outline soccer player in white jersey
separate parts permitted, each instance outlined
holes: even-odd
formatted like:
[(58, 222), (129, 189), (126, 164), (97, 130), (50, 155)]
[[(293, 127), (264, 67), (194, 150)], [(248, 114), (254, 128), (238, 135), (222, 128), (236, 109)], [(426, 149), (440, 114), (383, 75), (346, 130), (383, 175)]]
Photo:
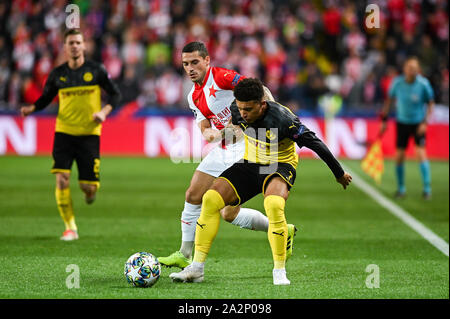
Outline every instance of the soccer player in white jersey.
[[(230, 106), (234, 99), (233, 90), (237, 83), (245, 77), (232, 70), (210, 66), (210, 57), (204, 44), (200, 42), (190, 42), (182, 49), (182, 62), (185, 71), (192, 81), (194, 85), (187, 98), (190, 107), (193, 112), (203, 137), (210, 143), (220, 142), (201, 162), (194, 173), (185, 195), (185, 202), (181, 217), (182, 242), (179, 250), (166, 257), (157, 258), (161, 264), (169, 267), (173, 267), (186, 268), (192, 261), (192, 252), (195, 240), (196, 224), (201, 212), (202, 197), (219, 175), (238, 160), (242, 158), (245, 146), (242, 139), (235, 135), (239, 130), (234, 131), (233, 126), (230, 122), (231, 116)], [(269, 225), (268, 217), (256, 210), (247, 208), (227, 206), (220, 211), (223, 219), (241, 228), (267, 232)], [(291, 257), (293, 245), (293, 238), (297, 229), (291, 223), (288, 227), (288, 238), (286, 248), (287, 258)], [(264, 86), (266, 99), (273, 100), (270, 91)]]

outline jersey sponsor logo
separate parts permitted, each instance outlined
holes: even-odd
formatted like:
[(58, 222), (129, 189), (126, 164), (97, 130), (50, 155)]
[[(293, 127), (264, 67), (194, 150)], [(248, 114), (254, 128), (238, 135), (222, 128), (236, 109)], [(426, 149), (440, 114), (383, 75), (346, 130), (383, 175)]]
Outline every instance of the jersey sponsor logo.
[(227, 122), (231, 115), (231, 112), (229, 108), (228, 107), (224, 109), (224, 110), (217, 114), (217, 119), (218, 117), (221, 121), (226, 122)]
[(60, 90), (60, 94), (63, 96), (61, 97), (67, 97), (80, 96), (93, 94), (95, 91), (95, 89), (79, 89), (79, 90), (61, 91)]
[(84, 72), (83, 79), (85, 82), (89, 82), (92, 81), (93, 77), (92, 73), (90, 72), (86, 72), (85, 74)]
[(61, 80), (59, 81), (66, 82), (66, 78), (62, 76), (58, 79)]
[(222, 129), (224, 127), (222, 123), (215, 115), (211, 115), (211, 116), (206, 117), (211, 120), (216, 128), (218, 129)]

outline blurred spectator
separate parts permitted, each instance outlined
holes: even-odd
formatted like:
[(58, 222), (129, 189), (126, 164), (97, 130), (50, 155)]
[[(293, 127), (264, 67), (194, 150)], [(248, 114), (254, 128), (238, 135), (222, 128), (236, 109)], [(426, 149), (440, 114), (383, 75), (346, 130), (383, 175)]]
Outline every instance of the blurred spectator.
[(27, 103), (28, 104), (32, 104), (42, 95), (42, 91), (38, 85), (35, 82), (31, 76), (26, 76), (23, 81), (23, 86), (22, 90), (23, 98), (23, 102)]
[[(78, 0), (72, 2), (80, 7), (81, 28), (85, 36), (87, 58), (103, 62), (110, 76), (122, 87), (124, 98), (123, 103), (137, 100), (140, 107), (158, 107), (165, 110), (187, 110), (184, 97), (193, 84), (184, 75), (181, 62), (181, 51), (186, 42), (203, 41), (209, 50), (212, 65), (236, 70), (247, 76), (261, 78), (280, 102), (291, 106), (296, 111), (308, 110), (313, 112), (318, 110), (318, 99), (325, 94), (339, 94), (343, 99), (343, 109), (375, 110), (384, 98), (390, 82), (400, 69), (407, 56), (416, 55), (420, 58), (424, 75), (429, 77), (436, 94), (436, 102), (448, 105), (449, 35), (448, 0), (375, 0), (371, 1), (329, 0), (324, 1), (292, 0), (178, 0), (95, 0)], [(12, 2), (0, 0), (0, 109), (12, 109), (20, 103), (33, 98), (42, 87), (50, 69), (66, 61), (61, 46), (65, 25), (67, 0), (17, 0)], [(377, 4), (381, 11), (381, 29), (369, 30), (363, 24), (366, 6), (371, 3)]]
[(102, 50), (102, 61), (110, 76), (115, 81), (120, 75), (122, 68), (123, 63), (119, 56), (119, 47), (117, 41), (113, 35), (107, 32), (104, 37), (104, 44)]
[(125, 104), (135, 100), (139, 95), (140, 88), (137, 80), (136, 75), (135, 66), (131, 65), (127, 65), (124, 70), (124, 74), (122, 79), (119, 84), (119, 88), (122, 95), (121, 104)]
[(6, 109), (7, 107), (6, 103), (7, 99), (7, 92), (8, 84), (10, 77), (10, 73), (9, 62), (7, 58), (8, 57), (0, 57), (0, 110), (2, 109)]
[(140, 87), (139, 89), (140, 93), (137, 99), (138, 105), (141, 108), (151, 105), (156, 105), (157, 101), (156, 90), (156, 77), (153, 72), (147, 71), (142, 81), (140, 81)]
[(138, 31), (133, 27), (125, 30), (123, 37), (123, 43), (121, 51), (121, 56), (123, 60), (125, 65), (134, 65), (143, 63), (144, 53), (144, 48), (142, 43), (138, 41), (137, 33)]
[(169, 68), (167, 68), (163, 73), (159, 75), (156, 81), (156, 90), (157, 103), (163, 106), (176, 106), (177, 104), (182, 102), (183, 94), (182, 77)]
[(150, 43), (147, 47), (146, 52), (146, 66), (151, 68), (155, 70), (155, 73), (160, 73), (156, 70), (162, 71), (161, 70), (166, 68), (171, 61), (171, 51), (169, 46), (163, 42), (157, 42)]

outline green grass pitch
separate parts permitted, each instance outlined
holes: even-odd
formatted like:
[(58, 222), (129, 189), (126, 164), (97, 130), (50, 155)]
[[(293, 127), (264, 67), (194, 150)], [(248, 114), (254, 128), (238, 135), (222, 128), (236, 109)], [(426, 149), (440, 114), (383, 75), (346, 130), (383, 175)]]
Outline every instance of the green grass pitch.
[[(184, 193), (197, 164), (174, 164), (168, 159), (103, 157), (101, 165), (101, 187), (95, 203), (90, 206), (84, 203), (82, 191), (78, 188), (76, 165), (70, 181), (80, 239), (74, 242), (63, 242), (58, 239), (64, 228), (54, 200), (54, 177), (50, 174), (51, 158), (3, 156), (0, 160), (0, 299), (20, 298), (63, 298), (190, 299), (255, 298), (259, 299), (374, 298), (449, 298), (449, 258), (353, 185), (345, 192), (322, 161), (310, 159), (300, 161), (295, 186), (286, 205), (287, 220), (300, 228), (295, 241), (293, 256), (286, 265), (291, 285), (278, 287), (272, 284), (272, 260), (266, 233), (240, 229), (223, 221), (206, 263), (205, 282), (198, 284), (173, 284), (168, 276), (174, 269), (163, 268), (161, 277), (154, 287), (145, 289), (133, 288), (126, 281), (123, 272), (124, 263), (131, 254), (140, 251), (147, 251), (159, 256), (166, 255), (179, 248), (181, 235), (179, 220), (184, 201)], [(448, 243), (449, 237), (449, 162), (432, 162), (433, 198), (430, 202), (421, 200), (421, 182), (417, 162), (409, 161), (406, 168), (408, 198), (396, 202)], [(343, 162), (391, 199), (395, 188), (393, 163), (386, 160), (386, 171), (382, 184), (377, 186), (361, 172), (358, 161)], [(80, 287), (69, 289), (65, 282), (72, 272), (66, 272), (68, 265), (76, 264), (80, 271)], [(366, 266), (375, 264), (379, 270), (379, 288), (367, 288), (366, 281), (371, 272), (366, 272)], [(263, 210), (262, 196), (258, 195), (244, 206)]]

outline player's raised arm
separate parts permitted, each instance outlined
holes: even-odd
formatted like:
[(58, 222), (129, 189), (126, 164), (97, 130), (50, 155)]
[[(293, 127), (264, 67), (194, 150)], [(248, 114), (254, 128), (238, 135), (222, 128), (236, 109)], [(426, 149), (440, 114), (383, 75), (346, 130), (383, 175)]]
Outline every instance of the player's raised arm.
[(295, 128), (296, 132), (293, 135), (293, 139), (300, 148), (304, 146), (314, 151), (327, 165), (333, 173), (336, 179), (336, 181), (342, 185), (344, 189), (350, 184), (352, 179), (351, 175), (344, 171), (338, 160), (334, 156), (322, 140), (317, 137), (314, 132), (310, 131), (307, 127), (302, 124), (300, 124), (298, 128), (299, 129)]

